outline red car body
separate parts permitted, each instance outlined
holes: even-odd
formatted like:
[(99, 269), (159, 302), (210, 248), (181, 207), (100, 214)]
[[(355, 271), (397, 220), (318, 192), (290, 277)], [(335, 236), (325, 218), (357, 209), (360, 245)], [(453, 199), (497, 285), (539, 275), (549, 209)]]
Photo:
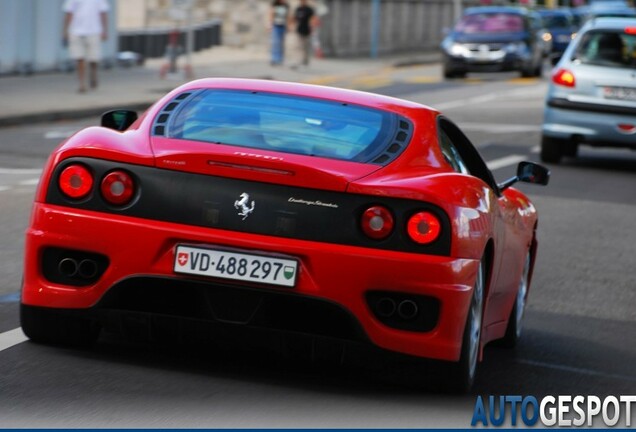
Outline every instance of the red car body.
[[(60, 145), (48, 160), (37, 191), (26, 239), (24, 282), (22, 294), (23, 327), (32, 340), (57, 341), (42, 329), (41, 312), (59, 312), (106, 325), (110, 310), (209, 321), (229, 326), (246, 326), (315, 336), (361, 340), (386, 350), (419, 357), (460, 362), (463, 340), (479, 267), (484, 264), (485, 278), (479, 347), (505, 336), (523, 278), (528, 284), (536, 251), (537, 212), (527, 197), (515, 188), (498, 189), (480, 158), (469, 163), (480, 175), (458, 172), (448, 162), (439, 146), (441, 128), (456, 140), (465, 140), (456, 127), (434, 109), (410, 102), (371, 94), (316, 86), (252, 80), (212, 79), (191, 82), (167, 94), (124, 132), (101, 127), (83, 129)], [(383, 165), (158, 136), (158, 119), (180, 95), (200, 89), (239, 90), (331, 101), (394, 113), (407, 121), (408, 137), (397, 157)], [(292, 287), (175, 272), (178, 246), (211, 249), (298, 263)], [(280, 235), (258, 225), (259, 212), (277, 211), (269, 197), (259, 208), (259, 193), (265, 196), (280, 194), (281, 206), (302, 214), (289, 224), (308, 228), (295, 236), (293, 229)], [(421, 246), (409, 240), (407, 224), (412, 213), (423, 209), (432, 212), (441, 224), (441, 233), (433, 246)], [(122, 207), (104, 202), (103, 177), (115, 169), (131, 174), (135, 199)], [(74, 163), (87, 167), (91, 178), (87, 197), (75, 200), (59, 192), (63, 166)], [(360, 227), (360, 213), (373, 206), (387, 207), (393, 218), (389, 239), (366, 238)], [(237, 214), (220, 213), (213, 202), (224, 189), (235, 198), (234, 207), (239, 209), (239, 190), (251, 195), (253, 214), (243, 222)], [(234, 218), (229, 225), (215, 224), (216, 218)], [(464, 150), (464, 159), (475, 158), (475, 150)], [(82, 272), (85, 281), (65, 283)], [(339, 241), (340, 226), (349, 239)], [(413, 302), (422, 318), (412, 316)], [(241, 229), (241, 223), (252, 223), (251, 229)], [(290, 307), (298, 312), (287, 318)]]

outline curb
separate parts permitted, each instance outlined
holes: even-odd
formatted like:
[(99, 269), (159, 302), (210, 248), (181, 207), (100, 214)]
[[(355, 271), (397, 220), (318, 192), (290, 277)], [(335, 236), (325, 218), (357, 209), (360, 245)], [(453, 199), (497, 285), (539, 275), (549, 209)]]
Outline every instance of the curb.
[(145, 102), (128, 103), (115, 106), (112, 105), (100, 106), (75, 110), (54, 111), (48, 112), (33, 113), (4, 117), (0, 117), (0, 127), (18, 126), (30, 123), (42, 123), (66, 120), (76, 120), (91, 117), (100, 116), (104, 113), (113, 109), (127, 109), (137, 111), (144, 111), (156, 101), (149, 102)]

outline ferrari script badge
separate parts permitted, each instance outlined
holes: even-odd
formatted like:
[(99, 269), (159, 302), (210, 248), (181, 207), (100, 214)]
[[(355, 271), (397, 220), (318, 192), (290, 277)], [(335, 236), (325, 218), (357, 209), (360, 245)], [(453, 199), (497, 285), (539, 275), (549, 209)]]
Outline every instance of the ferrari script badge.
[(234, 206), (236, 209), (240, 210), (238, 214), (244, 220), (254, 211), (255, 203), (252, 199), (251, 204), (250, 203), (249, 194), (245, 193), (240, 194), (240, 199), (235, 201)]

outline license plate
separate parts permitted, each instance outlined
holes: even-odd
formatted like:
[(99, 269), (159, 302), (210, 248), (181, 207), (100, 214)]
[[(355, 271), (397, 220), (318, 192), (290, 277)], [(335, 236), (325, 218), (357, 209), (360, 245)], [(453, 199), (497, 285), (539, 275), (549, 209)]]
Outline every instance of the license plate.
[(571, 40), (571, 36), (567, 35), (558, 35), (556, 39), (558, 43), (569, 43)]
[(636, 88), (622, 87), (604, 87), (603, 92), (605, 98), (619, 100), (636, 101)]
[(296, 260), (277, 258), (273, 257), (201, 248), (180, 245), (176, 248), (174, 267), (174, 272), (187, 274), (261, 283), (287, 287), (291, 287), (295, 285), (298, 264)]

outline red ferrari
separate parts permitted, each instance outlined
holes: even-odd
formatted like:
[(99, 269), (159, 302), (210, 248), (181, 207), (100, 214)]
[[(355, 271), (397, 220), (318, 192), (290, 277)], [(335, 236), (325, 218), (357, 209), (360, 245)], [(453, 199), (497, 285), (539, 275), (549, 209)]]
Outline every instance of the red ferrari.
[(512, 347), (519, 337), (537, 248), (537, 213), (527, 196), (510, 186), (518, 181), (547, 185), (550, 172), (531, 161), (520, 163), (515, 176), (498, 185), (477, 150), (455, 124), (434, 109), (407, 101), (354, 91), (290, 83), (232, 79), (204, 79), (176, 88), (138, 118), (134, 111), (112, 111), (102, 116), (102, 127), (85, 128), (61, 144), (49, 159), (39, 184), (26, 237), (25, 268), (21, 302), (21, 325), (28, 338), (41, 343), (85, 345), (95, 342), (103, 330), (143, 331), (152, 337), (159, 329), (168, 333), (189, 332), (202, 326), (222, 339), (228, 335), (276, 336), (337, 343), (344, 351), (350, 342), (412, 357), (446, 361), (449, 366), (448, 385), (461, 390), (471, 387), (484, 344), (499, 339)]

